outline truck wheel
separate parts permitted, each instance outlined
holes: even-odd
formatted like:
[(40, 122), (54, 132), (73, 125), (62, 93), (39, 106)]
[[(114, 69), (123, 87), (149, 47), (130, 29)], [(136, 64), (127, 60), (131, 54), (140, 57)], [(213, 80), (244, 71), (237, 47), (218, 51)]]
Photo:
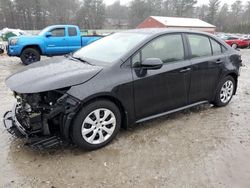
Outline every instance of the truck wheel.
[(30, 64), (34, 62), (40, 61), (40, 54), (38, 50), (33, 48), (27, 48), (23, 50), (20, 57), (22, 61), (22, 63), (26, 65)]
[(115, 104), (110, 101), (106, 100), (99, 100), (91, 103), (83, 107), (81, 111), (77, 115), (72, 125), (72, 130), (71, 134), (73, 142), (83, 149), (92, 150), (97, 149), (106, 145), (116, 136), (121, 126), (121, 116), (119, 108)]
[(0, 54), (4, 53), (4, 50), (0, 48)]

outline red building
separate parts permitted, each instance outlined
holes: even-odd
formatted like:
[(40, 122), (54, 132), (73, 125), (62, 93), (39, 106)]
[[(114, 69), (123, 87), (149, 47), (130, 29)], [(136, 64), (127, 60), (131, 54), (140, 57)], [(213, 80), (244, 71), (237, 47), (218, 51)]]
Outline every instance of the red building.
[(211, 33), (215, 33), (216, 29), (216, 26), (210, 24), (199, 19), (191, 18), (170, 17), (151, 16), (150, 16), (140, 24), (136, 27), (139, 28), (182, 28), (186, 29), (197, 30)]

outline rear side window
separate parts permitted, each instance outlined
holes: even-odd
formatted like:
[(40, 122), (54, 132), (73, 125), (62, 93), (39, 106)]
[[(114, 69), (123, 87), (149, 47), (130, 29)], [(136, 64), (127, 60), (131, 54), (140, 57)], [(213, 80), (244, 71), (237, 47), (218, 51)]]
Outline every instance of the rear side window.
[(77, 36), (77, 31), (75, 27), (70, 27), (69, 26), (68, 31), (69, 36)]
[(201, 57), (210, 56), (212, 55), (212, 51), (210, 43), (209, 38), (205, 36), (193, 34), (188, 34), (187, 36), (189, 41), (192, 55), (192, 58)]
[(142, 61), (146, 59), (147, 58), (158, 58), (162, 60), (164, 64), (165, 63), (172, 62), (182, 60), (184, 59), (184, 50), (182, 38), (181, 34), (171, 34), (173, 35), (168, 35), (155, 39), (148, 44), (143, 48), (141, 52), (142, 54)]
[(53, 37), (64, 37), (65, 35), (65, 29), (63, 28), (58, 28), (51, 31)]
[(229, 37), (228, 40), (237, 40), (239, 38), (233, 37)]
[(210, 39), (212, 47), (213, 53), (213, 55), (218, 55), (222, 53), (222, 47), (219, 43), (212, 39)]

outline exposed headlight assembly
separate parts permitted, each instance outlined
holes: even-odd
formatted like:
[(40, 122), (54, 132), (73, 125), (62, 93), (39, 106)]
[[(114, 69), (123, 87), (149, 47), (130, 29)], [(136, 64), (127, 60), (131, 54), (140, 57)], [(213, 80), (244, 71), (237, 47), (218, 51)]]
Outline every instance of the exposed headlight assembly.
[(14, 38), (10, 40), (10, 45), (16, 45), (18, 41), (18, 39), (16, 38)]

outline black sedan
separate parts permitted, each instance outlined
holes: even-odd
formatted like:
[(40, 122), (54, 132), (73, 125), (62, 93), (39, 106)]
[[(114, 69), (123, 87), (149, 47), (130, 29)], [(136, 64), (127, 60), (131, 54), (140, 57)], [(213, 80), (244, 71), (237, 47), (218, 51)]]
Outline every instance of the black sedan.
[(205, 103), (211, 103), (219, 107), (227, 105), (236, 92), (240, 65), (241, 67), (241, 56), (236, 51), (221, 40), (209, 34), (199, 32), (180, 30), (156, 29), (148, 29), (144, 30), (132, 30), (116, 33), (99, 40), (70, 55), (39, 62), (26, 67), (22, 70), (12, 75), (6, 79), (7, 86), (13, 91), (17, 101), (12, 111), (5, 113), (4, 124), (10, 133), (33, 140), (33, 146), (52, 146), (58, 143), (58, 139), (72, 141), (79, 146), (86, 149), (96, 149), (106, 145), (116, 136), (120, 128), (125, 128), (131, 125)]

